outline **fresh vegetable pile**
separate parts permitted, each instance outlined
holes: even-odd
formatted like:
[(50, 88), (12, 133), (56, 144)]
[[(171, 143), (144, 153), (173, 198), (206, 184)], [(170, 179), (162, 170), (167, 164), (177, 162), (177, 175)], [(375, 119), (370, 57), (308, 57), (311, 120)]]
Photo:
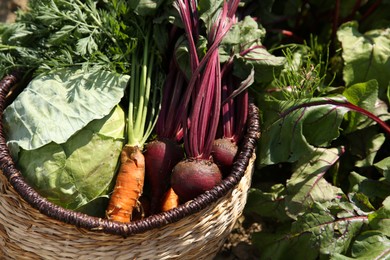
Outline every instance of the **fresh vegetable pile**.
[(385, 0), (318, 1), (314, 0), (225, 1), (221, 0), (132, 1), (30, 0), (29, 12), (19, 14), (16, 23), (0, 26), (0, 78), (16, 69), (24, 75), (20, 90), (14, 90), (3, 118), (10, 150), (29, 183), (46, 198), (62, 207), (118, 221), (126, 222), (170, 209), (193, 198), (216, 185), (229, 173), (245, 127), (249, 97), (254, 97), (261, 111), (262, 131), (257, 153), (257, 167), (244, 214), (248, 222), (261, 222), (263, 230), (252, 235), (252, 243), (260, 259), (388, 259), (390, 255), (390, 149), (389, 105), (390, 100), (390, 2)]
[(271, 55), (260, 43), (265, 31), (254, 19), (242, 12), (244, 5), (238, 1), (154, 1), (30, 0), (28, 12), (19, 13), (15, 23), (4, 25), (0, 28), (0, 77), (17, 70), (24, 77), (8, 98), (9, 104), (4, 113), (3, 120), (8, 145), (15, 161), (29, 184), (50, 201), (62, 207), (119, 222), (128, 222), (171, 209), (194, 198), (217, 185), (230, 173), (232, 164), (241, 144), (247, 118), (250, 87), (254, 82), (270, 82), (274, 77), (255, 77), (262, 71), (281, 71), (285, 59)]

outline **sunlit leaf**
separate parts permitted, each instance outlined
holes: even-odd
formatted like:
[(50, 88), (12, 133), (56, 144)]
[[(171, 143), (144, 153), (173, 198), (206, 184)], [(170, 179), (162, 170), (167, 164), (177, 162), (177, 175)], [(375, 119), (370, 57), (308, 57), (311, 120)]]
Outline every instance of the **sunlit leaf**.
[(387, 157), (382, 160), (374, 164), (374, 165), (381, 173), (390, 184), (390, 157)]
[[(338, 137), (341, 123), (344, 115), (348, 110), (342, 107), (324, 104), (322, 105), (305, 107), (306, 102), (325, 101), (325, 98), (314, 98), (312, 99), (306, 99), (291, 101), (286, 101), (270, 100), (263, 103), (264, 123), (262, 127), (262, 137), (260, 140), (260, 154), (259, 163), (266, 165), (282, 162), (294, 162), (302, 157), (313, 153), (316, 147), (326, 147), (330, 142)], [(336, 98), (332, 98), (336, 100), (343, 100)]]
[[(43, 196), (54, 203), (68, 209), (78, 210), (79, 208), (84, 207), (83, 212), (88, 203), (97, 201), (100, 198), (107, 198), (111, 188), (112, 182), (116, 172), (119, 157), (124, 141), (124, 137), (120, 138), (116, 132), (111, 138), (105, 129), (109, 128), (115, 122), (117, 129), (123, 132), (125, 127), (125, 119), (123, 110), (118, 107), (111, 114), (101, 119), (93, 121), (74, 135), (65, 144), (57, 144), (52, 142), (35, 150), (21, 150), (18, 163), (28, 183), (38, 191)], [(92, 214), (97, 211), (91, 207), (88, 213)]]
[(388, 28), (370, 31), (363, 34), (358, 31), (358, 22), (347, 22), (340, 27), (337, 33), (338, 38), (342, 45), (342, 56), (344, 61), (343, 78), (348, 86), (358, 83), (367, 81), (371, 79), (377, 79), (379, 86), (379, 96), (383, 99), (390, 80), (390, 63), (388, 62), (390, 55), (390, 29)]
[(36, 149), (51, 142), (60, 144), (66, 142), (73, 134), (81, 129), (93, 120), (102, 118), (110, 113), (113, 108), (117, 105), (123, 96), (129, 77), (106, 71), (98, 71), (86, 72), (81, 70), (63, 69), (46, 75), (42, 75), (32, 80), (30, 83), (9, 107), (4, 111), (4, 123), (9, 144), (16, 144), (26, 150)]
[(341, 196), (343, 193), (341, 189), (332, 185), (323, 178), (325, 174), (339, 158), (343, 152), (341, 148), (324, 149), (318, 148), (309, 156), (304, 156), (297, 164), (296, 169), (294, 169), (291, 177), (287, 182), (286, 191), (287, 195), (285, 199), (286, 203), (286, 209), (289, 216), (295, 219), (301, 214), (306, 211), (316, 202), (321, 203), (333, 200)]
[(383, 203), (382, 207), (377, 210), (377, 211), (370, 214), (369, 217), (370, 222), (369, 223), (370, 225), (373, 229), (381, 231), (381, 232), (389, 237), (390, 237), (390, 194), (383, 202)]
[(348, 196), (349, 200), (354, 203), (357, 207), (355, 207), (355, 210), (362, 214), (366, 214), (368, 212), (375, 211), (375, 207), (372, 204), (370, 200), (370, 197), (362, 193), (349, 193)]
[(353, 243), (351, 249), (351, 256), (353, 257), (348, 257), (340, 254), (336, 254), (330, 259), (335, 260), (349, 260), (353, 259), (362, 260), (380, 259), (386, 260), (390, 259), (390, 239), (383, 234), (379, 232), (375, 231), (367, 231), (361, 235), (357, 237), (357, 238)]
[[(351, 86), (346, 89), (343, 94), (351, 103), (360, 107), (376, 115), (380, 116), (380, 114), (387, 115), (387, 107), (384, 111), (380, 111), (381, 107), (378, 108), (378, 112), (376, 107), (378, 100), (378, 82), (374, 79), (363, 83), (358, 83)], [(366, 116), (356, 112), (352, 112), (345, 115), (348, 125), (345, 130), (346, 133), (352, 132), (366, 127), (374, 122), (370, 120)]]
[(220, 46), (219, 51), (221, 58), (221, 62), (224, 62), (228, 60), (232, 53), (239, 55), (240, 52), (252, 47), (256, 46), (264, 48), (261, 44), (261, 39), (266, 35), (265, 29), (260, 26), (252, 17), (247, 16), (242, 20), (232, 26), (232, 27), (223, 39)]
[(143, 16), (148, 15), (153, 15), (157, 14), (157, 8), (164, 2), (161, 0), (135, 0), (137, 1), (132, 0), (131, 2), (130, 0), (130, 6), (134, 9), (136, 13)]
[(80, 53), (82, 55), (91, 54), (98, 49), (98, 47), (92, 36), (93, 35), (91, 35), (84, 38), (79, 39), (77, 43), (77, 49)]
[(199, 0), (198, 3), (198, 7), (199, 11), (200, 19), (205, 22), (206, 25), (210, 24), (214, 16), (218, 9), (222, 6), (223, 2), (223, 0)]
[(355, 172), (351, 172), (348, 177), (350, 184), (350, 191), (353, 192), (357, 192), (362, 193), (369, 197), (372, 201), (383, 200), (388, 196), (389, 196), (390, 188), (390, 182), (382, 180), (376, 180), (370, 179), (359, 174)]
[[(346, 253), (349, 247), (349, 245), (355, 236), (360, 233), (362, 227), (367, 221), (367, 216), (362, 216), (354, 215), (354, 212), (348, 212), (350, 216), (346, 216), (339, 218), (332, 214), (332, 210), (329, 210), (320, 203), (316, 203), (311, 211), (300, 216), (297, 221), (292, 224), (292, 234), (300, 234), (308, 232), (312, 234), (312, 242), (318, 244), (319, 250), (322, 254), (329, 255), (336, 253)], [(340, 204), (335, 207), (340, 211), (342, 211), (342, 205)]]

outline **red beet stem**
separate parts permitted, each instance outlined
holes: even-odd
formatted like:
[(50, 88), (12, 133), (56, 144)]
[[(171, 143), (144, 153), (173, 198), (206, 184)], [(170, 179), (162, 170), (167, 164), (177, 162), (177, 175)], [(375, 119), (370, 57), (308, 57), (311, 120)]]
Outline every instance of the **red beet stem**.
[(308, 102), (293, 106), (288, 109), (287, 109), (280, 114), (280, 117), (284, 117), (296, 110), (300, 109), (301, 108), (315, 106), (328, 105), (332, 105), (342, 107), (344, 107), (350, 110), (364, 115), (371, 119), (380, 125), (387, 134), (390, 135), (390, 126), (385, 123), (387, 122), (385, 122), (375, 115), (368, 111), (347, 101), (348, 100), (340, 101), (328, 98), (323, 100), (317, 101)]
[[(213, 40), (206, 54), (201, 60), (196, 68), (193, 72), (190, 79), (185, 92), (182, 98), (175, 121), (180, 120), (187, 125), (188, 117), (187, 113), (189, 105), (189, 101), (194, 94), (201, 95), (198, 91), (200, 82), (199, 81), (199, 77), (202, 72), (212, 56), (214, 51), (218, 50), (219, 45), (223, 38), (229, 30), (233, 23), (233, 19), (226, 19), (226, 15), (226, 11), (222, 13), (225, 15), (225, 17), (216, 20), (223, 20), (225, 23), (220, 23), (221, 25), (218, 30), (218, 33), (212, 37)], [(181, 17), (185, 17), (187, 14), (183, 11), (190, 9), (185, 9), (185, 4), (186, 0), (177, 0), (176, 2), (179, 7), (179, 12)], [(182, 18), (183, 23), (185, 24), (185, 28), (191, 28), (190, 24), (187, 18), (184, 19)], [(187, 33), (187, 38), (191, 41), (193, 33)], [(192, 53), (190, 46), (190, 55), (197, 55), (196, 52)], [(224, 1), (224, 9), (227, 9)], [(189, 15), (192, 17), (198, 17), (193, 15)], [(198, 24), (198, 20), (195, 24)], [(195, 89), (196, 93), (193, 93)], [(187, 133), (184, 131), (184, 135)]]
[(188, 157), (193, 158), (198, 158), (209, 159), (211, 151), (212, 144), (215, 138), (218, 126), (221, 102), (221, 72), (218, 48), (219, 44), (227, 32), (231, 27), (233, 23), (232, 19), (228, 19), (229, 4), (224, 2), (221, 11), (211, 27), (208, 35), (209, 49), (205, 56), (201, 61), (194, 72), (191, 76), (187, 91), (191, 92), (191, 95), (184, 95), (183, 111), (187, 110), (188, 103), (191, 96), (195, 97), (191, 108), (187, 117), (183, 118), (184, 138), (185, 149)]
[(199, 20), (197, 13), (196, 2), (193, 0), (189, 3), (188, 1), (184, 0), (178, 0), (177, 5), (179, 8), (179, 13), (184, 25), (185, 32), (186, 32), (189, 45), (190, 59), (191, 68), (192, 72), (198, 67), (199, 63), (199, 59), (197, 54), (196, 45), (199, 35), (198, 28)]
[(222, 72), (222, 104), (221, 119), (222, 133), (221, 137), (231, 139), (236, 143), (238, 143), (242, 137), (248, 114), (248, 101), (249, 103), (248, 90), (249, 86), (253, 83), (254, 77), (253, 72), (245, 79), (241, 82), (239, 82), (237, 77), (233, 76), (232, 69), (233, 69), (230, 63), (225, 63)]
[(156, 133), (159, 138), (168, 138), (180, 142), (181, 136), (177, 133), (181, 133), (181, 120), (177, 120), (175, 116), (180, 108), (180, 101), (182, 97), (185, 87), (184, 75), (182, 73), (177, 67), (177, 65), (172, 58), (170, 65), (169, 73), (164, 84), (163, 95), (160, 113), (156, 126)]

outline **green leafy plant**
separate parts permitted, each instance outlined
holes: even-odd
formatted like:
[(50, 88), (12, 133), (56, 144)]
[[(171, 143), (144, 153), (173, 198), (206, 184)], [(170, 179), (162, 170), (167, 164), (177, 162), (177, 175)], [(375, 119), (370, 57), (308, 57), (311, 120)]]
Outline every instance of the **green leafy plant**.
[[(108, 195), (112, 187), (111, 183), (116, 171), (119, 154), (125, 139), (125, 115), (123, 110), (117, 105), (123, 96), (129, 76), (102, 71), (86, 73), (81, 70), (71, 69), (63, 69), (34, 78), (18, 97), (7, 108), (4, 113), (4, 123), (8, 129), (7, 134), (8, 144), (24, 175), (29, 183), (51, 201), (65, 208), (86, 212), (92, 215), (101, 215), (101, 209), (107, 202)], [(97, 160), (90, 160), (91, 153)], [(102, 96), (106, 97), (104, 102), (100, 101)]]
[(29, 2), (29, 11), (18, 14), (18, 22), (0, 26), (0, 78), (12, 69), (18, 68), (34, 70), (38, 69), (38, 72), (47, 71), (53, 68), (61, 68), (78, 65), (88, 68), (92, 67), (126, 74), (131, 71), (131, 60), (130, 55), (134, 52), (140, 30), (134, 11), (144, 14), (154, 13), (161, 1), (139, 1), (132, 5), (126, 1), (122, 0), (107, 1), (103, 3), (91, 0), (84, 1), (76, 0), (69, 1), (63, 0), (35, 0)]
[[(262, 23), (269, 34), (265, 42), (273, 46), (273, 53), (282, 53), (287, 61), (282, 73), (270, 84), (258, 90), (258, 103), (261, 109), (262, 121), (262, 135), (259, 143), (257, 167), (245, 211), (245, 215), (249, 220), (262, 223), (263, 231), (252, 234), (252, 241), (260, 259), (385, 259), (390, 258), (388, 224), (389, 213), (390, 183), (388, 177), (390, 128), (389, 99), (388, 61), (390, 57), (389, 28), (387, 18), (382, 15), (382, 10), (389, 10), (389, 3), (378, 1), (334, 1), (322, 4), (318, 1), (266, 1), (250, 11), (262, 14)], [(330, 11), (332, 16), (319, 16)], [(369, 24), (376, 17), (377, 23)], [(315, 15), (318, 21), (312, 20)]]
[(139, 147), (141, 151), (155, 124), (159, 109), (159, 93), (164, 77), (161, 65), (162, 60), (153, 37), (154, 28), (158, 27), (154, 20), (143, 16), (152, 15), (161, 4), (161, 1), (140, 1), (131, 4), (127, 1), (91, 1), (36, 0), (30, 2), (28, 11), (19, 14), (15, 23), (3, 25), (0, 30), (0, 76), (15, 70), (22, 71), (28, 82), (25, 87), (22, 81), (20, 94), (13, 100), (4, 113), (3, 120), (6, 130), (8, 145), (26, 180), (42, 195), (52, 202), (62, 207), (103, 217), (117, 172), (118, 163), (124, 143)]

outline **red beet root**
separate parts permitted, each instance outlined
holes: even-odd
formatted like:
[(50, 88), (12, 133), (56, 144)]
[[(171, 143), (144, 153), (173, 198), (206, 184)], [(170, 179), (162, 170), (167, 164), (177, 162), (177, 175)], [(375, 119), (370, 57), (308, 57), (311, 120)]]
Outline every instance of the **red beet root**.
[(180, 146), (173, 141), (168, 139), (159, 140), (153, 141), (147, 144), (144, 154), (145, 158), (145, 163), (146, 167), (145, 172), (148, 183), (149, 182), (151, 189), (151, 213), (153, 214), (158, 212), (160, 208), (160, 204), (162, 200), (164, 194), (169, 186), (170, 179), (170, 175), (174, 166), (180, 161), (184, 158), (184, 152), (181, 146)]
[(238, 148), (236, 144), (230, 140), (226, 138), (221, 138), (223, 139), (218, 139), (214, 141), (212, 148), (211, 154), (215, 163), (219, 166), (221, 170), (224, 175), (229, 173), (230, 171), (236, 156)]
[(179, 196), (181, 202), (185, 202), (192, 199), (219, 184), (222, 180), (222, 175), (218, 167), (215, 163), (214, 163), (207, 160), (201, 159), (199, 160), (186, 160), (182, 161), (175, 166), (172, 172), (171, 181), (171, 185), (176, 194)]

